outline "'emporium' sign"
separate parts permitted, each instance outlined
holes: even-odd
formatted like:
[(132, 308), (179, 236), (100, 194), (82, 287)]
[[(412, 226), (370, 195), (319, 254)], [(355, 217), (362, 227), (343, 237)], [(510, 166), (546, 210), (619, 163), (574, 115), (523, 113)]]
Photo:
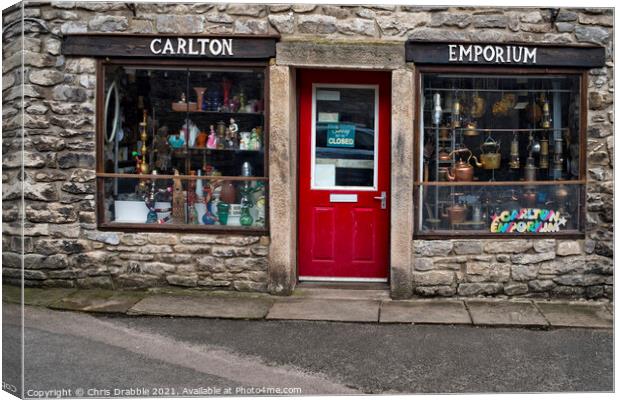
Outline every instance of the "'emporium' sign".
[(406, 61), (418, 64), (447, 65), (484, 65), (530, 67), (571, 67), (598, 68), (605, 65), (605, 48), (598, 46), (570, 45), (559, 45), (543, 43), (533, 45), (529, 43), (483, 43), (433, 42), (417, 40), (409, 40), (406, 44)]
[(506, 210), (498, 214), (493, 215), (490, 230), (493, 233), (540, 233), (559, 232), (560, 228), (566, 225), (567, 219), (558, 211), (545, 209), (531, 208), (526, 208), (522, 209)]
[(461, 62), (476, 63), (480, 62), (502, 64), (536, 64), (537, 48), (532, 48), (524, 46), (516, 46), (508, 45), (504, 46), (496, 45), (487, 45), (485, 46), (479, 45), (448, 44), (449, 54), (449, 62)]
[(233, 39), (197, 38), (182, 38), (156, 38), (151, 40), (150, 47), (150, 51), (155, 55), (171, 55), (210, 56), (233, 56)]

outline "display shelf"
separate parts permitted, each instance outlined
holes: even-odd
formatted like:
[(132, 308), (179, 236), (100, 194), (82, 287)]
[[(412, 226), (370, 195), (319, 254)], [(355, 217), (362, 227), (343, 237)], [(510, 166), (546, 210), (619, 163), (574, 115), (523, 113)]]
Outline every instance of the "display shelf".
[[(256, 150), (229, 149), (212, 149), (204, 147), (187, 147), (186, 149), (190, 152), (201, 153), (210, 152), (217, 153), (254, 154), (260, 154), (264, 152), (264, 149)], [(186, 156), (188, 153), (185, 148), (173, 149), (173, 154), (176, 156)]]
[(484, 92), (497, 93), (513, 93), (517, 95), (525, 95), (528, 93), (546, 93), (550, 94), (557, 93), (572, 93), (572, 90), (558, 89), (525, 89), (521, 88), (509, 89), (492, 89), (488, 88), (480, 89), (471, 88), (473, 89), (455, 88), (424, 88), (424, 91), (439, 92), (466, 93)]
[(175, 113), (179, 113), (202, 114), (210, 115), (229, 116), (236, 116), (240, 115), (245, 116), (243, 115), (252, 116), (264, 116), (264, 112), (230, 112), (216, 111), (194, 110), (171, 110), (170, 112)]
[[(484, 133), (488, 132), (511, 133), (530, 133), (539, 132), (562, 131), (568, 131), (571, 129), (567, 127), (563, 128), (514, 128), (516, 129), (508, 128), (469, 128), (461, 127), (459, 128), (450, 128), (451, 130), (458, 131), (474, 131)], [(431, 126), (427, 126), (423, 128), (432, 131), (437, 127)], [(448, 141), (452, 139), (443, 139), (439, 138), (440, 141)]]

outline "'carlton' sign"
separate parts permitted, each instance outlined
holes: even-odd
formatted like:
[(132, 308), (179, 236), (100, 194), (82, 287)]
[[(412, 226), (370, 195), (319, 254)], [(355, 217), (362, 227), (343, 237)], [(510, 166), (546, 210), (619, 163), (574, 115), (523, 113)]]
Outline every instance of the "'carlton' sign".
[(151, 52), (155, 55), (175, 55), (214, 56), (233, 56), (233, 39), (197, 38), (156, 38), (151, 40), (150, 47)]
[(239, 60), (263, 60), (275, 57), (277, 37), (267, 36), (237, 36), (231, 37), (196, 35), (179, 36), (173, 35), (74, 34), (63, 36), (62, 53), (67, 56), (102, 57), (160, 58), (183, 58), (206, 59)]
[(605, 65), (605, 48), (596, 46), (569, 46), (538, 44), (534, 45), (513, 43), (467, 43), (411, 41), (406, 43), (406, 61), (418, 64), (459, 65), (483, 65), (529, 67), (569, 67), (598, 68)]

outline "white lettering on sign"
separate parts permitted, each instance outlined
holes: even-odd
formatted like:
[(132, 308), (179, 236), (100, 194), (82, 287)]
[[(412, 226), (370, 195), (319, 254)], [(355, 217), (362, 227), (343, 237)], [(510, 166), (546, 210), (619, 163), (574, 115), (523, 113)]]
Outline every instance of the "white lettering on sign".
[(168, 39), (156, 38), (150, 42), (150, 50), (152, 54), (170, 55), (215, 56), (233, 56), (232, 39), (184, 38)]
[(536, 64), (537, 60), (537, 48), (532, 48), (524, 46), (518, 46), (508, 45), (504, 46), (490, 45), (464, 45), (448, 44), (449, 56), (449, 62), (480, 62), (502, 64), (510, 63), (531, 64)]

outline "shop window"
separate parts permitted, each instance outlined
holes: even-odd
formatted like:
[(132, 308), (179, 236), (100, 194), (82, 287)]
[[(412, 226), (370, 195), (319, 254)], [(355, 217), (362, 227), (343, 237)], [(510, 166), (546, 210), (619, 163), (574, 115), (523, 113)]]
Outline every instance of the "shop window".
[(581, 95), (582, 74), (504, 73), (467, 73), (429, 68), (419, 74), (421, 84), (418, 153), (415, 214), (417, 235), (439, 237), (452, 236), (475, 237), (482, 235), (510, 236), (569, 235), (582, 234), (584, 227), (585, 179), (584, 175), (583, 102)]
[(265, 67), (238, 67), (150, 66), (107, 63), (101, 66), (100, 76), (105, 77), (99, 98), (104, 106), (100, 112), (98, 150), (98, 219), (100, 227), (115, 229), (143, 229), (168, 230), (181, 229), (252, 232), (267, 230), (267, 190), (266, 159), (267, 131), (265, 105)]

